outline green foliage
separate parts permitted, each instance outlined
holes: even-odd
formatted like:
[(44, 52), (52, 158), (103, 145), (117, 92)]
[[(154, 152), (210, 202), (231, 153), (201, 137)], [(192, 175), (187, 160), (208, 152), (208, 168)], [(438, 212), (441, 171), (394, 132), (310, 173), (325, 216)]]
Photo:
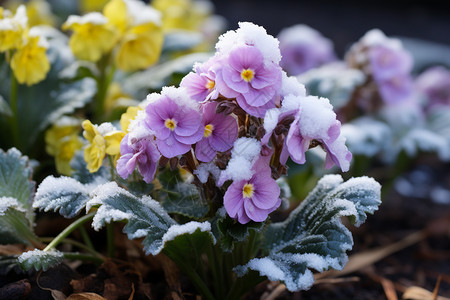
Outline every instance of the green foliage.
[(310, 288), (314, 279), (311, 269), (321, 272), (330, 268), (342, 269), (347, 260), (346, 251), (351, 249), (353, 242), (350, 231), (342, 224), (341, 217), (347, 216), (352, 223), (358, 226), (366, 220), (367, 214), (375, 211), (380, 203), (380, 185), (370, 178), (364, 177), (351, 179), (344, 183), (340, 175), (328, 175), (321, 179), (316, 187), (308, 196), (301, 205), (292, 212), (286, 221), (270, 225), (265, 232), (264, 248), (270, 254), (266, 257), (253, 259), (245, 265), (237, 267), (235, 271), (240, 275), (245, 274), (249, 269), (257, 271), (271, 280), (280, 280), (284, 282), (289, 290), (293, 291)]
[(209, 207), (206, 202), (201, 196), (196, 186), (190, 183), (184, 182), (181, 178), (178, 170), (172, 171), (167, 169), (158, 176), (159, 180), (163, 188), (157, 191), (157, 197), (166, 211), (169, 213), (174, 213), (193, 218), (198, 219), (204, 216), (209, 211)]
[(21, 267), (25, 270), (29, 270), (33, 268), (37, 271), (41, 270), (46, 271), (50, 268), (57, 265), (61, 263), (64, 257), (63, 253), (54, 249), (50, 251), (44, 251), (36, 249), (34, 250), (22, 253), (18, 258), (18, 261)]
[(19, 242), (30, 244), (36, 238), (32, 230), (34, 219), (34, 215), (32, 205), (35, 183), (31, 180), (32, 172), (32, 168), (30, 167), (28, 157), (24, 156), (17, 149), (13, 148), (5, 152), (0, 149), (0, 239), (0, 243)]

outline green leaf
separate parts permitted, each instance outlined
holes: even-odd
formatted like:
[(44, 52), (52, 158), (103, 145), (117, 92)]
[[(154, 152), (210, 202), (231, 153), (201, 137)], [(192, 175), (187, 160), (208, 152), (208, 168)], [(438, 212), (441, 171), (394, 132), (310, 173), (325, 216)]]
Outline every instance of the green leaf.
[(17, 200), (26, 212), (26, 216), (31, 226), (34, 220), (34, 215), (32, 205), (35, 183), (31, 180), (32, 174), (32, 169), (29, 164), (29, 160), (27, 156), (22, 156), (21, 152), (15, 148), (11, 148), (6, 153), (0, 149), (0, 197), (9, 197), (17, 199)]
[(250, 234), (250, 231), (253, 230), (259, 233), (264, 227), (266, 222), (254, 222), (252, 221), (246, 224), (240, 224), (235, 220), (230, 218), (222, 208), (218, 212), (211, 222), (214, 235), (220, 242), (220, 246), (224, 252), (230, 252), (233, 250), (235, 242), (242, 242), (246, 240)]
[(267, 276), (271, 280), (282, 280), (290, 291), (295, 291), (308, 288), (314, 283), (314, 277), (311, 269), (321, 272), (330, 268), (342, 269), (347, 261), (346, 251), (351, 249), (353, 244), (351, 233), (341, 222), (341, 217), (347, 216), (354, 225), (358, 226), (365, 221), (368, 213), (373, 213), (378, 207), (381, 202), (380, 197), (380, 186), (374, 179), (366, 177), (353, 178), (344, 183), (340, 175), (327, 175), (321, 179), (316, 187), (301, 204), (290, 215), (284, 222), (272, 224), (266, 229), (264, 247), (268, 253), (267, 257), (253, 259), (244, 266), (239, 266), (234, 270), (240, 275), (244, 275), (249, 269), (257, 271), (263, 276)]
[(198, 219), (204, 216), (209, 211), (209, 207), (200, 195), (198, 188), (193, 184), (185, 182), (181, 179), (178, 170), (172, 171), (168, 169), (159, 174), (158, 178), (163, 188), (157, 191), (157, 196), (165, 210), (169, 213), (174, 213)]
[(143, 241), (144, 251), (148, 254), (157, 255), (165, 246), (166, 242), (175, 240), (179, 236), (186, 234), (192, 234), (199, 229), (203, 232), (207, 232), (212, 236), (210, 232), (210, 222), (201, 223), (197, 222), (191, 222), (181, 225), (177, 224), (166, 212), (159, 203), (147, 196), (139, 198), (121, 188), (114, 182), (109, 182), (99, 187), (93, 192), (94, 198), (89, 201), (87, 205), (87, 211), (94, 207), (99, 207), (94, 217), (92, 225), (95, 230), (98, 230), (107, 224), (113, 221), (123, 221), (127, 222), (123, 230), (127, 235), (129, 239), (145, 237)]
[(29, 270), (33, 268), (37, 271), (41, 270), (46, 271), (50, 268), (57, 265), (61, 263), (64, 257), (63, 253), (54, 249), (50, 251), (44, 251), (37, 249), (25, 252), (18, 257), (18, 261), (21, 267), (25, 270)]
[(0, 115), (3, 115), (8, 117), (12, 116), (12, 112), (9, 105), (1, 95), (0, 96)]
[(60, 214), (66, 218), (74, 218), (85, 206), (90, 199), (89, 193), (98, 185), (84, 185), (78, 181), (72, 178), (63, 176), (58, 178), (51, 176), (47, 176), (38, 187), (35, 199), (33, 205), (34, 208), (46, 211), (59, 211)]

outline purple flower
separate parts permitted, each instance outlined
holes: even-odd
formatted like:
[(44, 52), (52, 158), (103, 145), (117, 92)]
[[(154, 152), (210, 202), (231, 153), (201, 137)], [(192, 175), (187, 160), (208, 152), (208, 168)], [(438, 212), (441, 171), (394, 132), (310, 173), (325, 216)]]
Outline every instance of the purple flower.
[(281, 203), (280, 194), (280, 189), (277, 183), (271, 176), (271, 170), (269, 164), (270, 160), (270, 156), (262, 156), (256, 161), (252, 167), (253, 176), (248, 180), (234, 181), (228, 188), (224, 196), (224, 205), (228, 215), (232, 218), (237, 218), (239, 223), (244, 224), (252, 220), (256, 222), (261, 222), (265, 220), (271, 212), (278, 208)]
[(135, 141), (130, 141), (129, 134), (127, 134), (122, 140), (120, 146), (120, 151), (121, 155), (117, 163), (117, 171), (120, 176), (125, 179), (134, 171), (137, 165), (140, 174), (142, 175), (145, 182), (149, 183), (153, 180), (160, 157), (161, 156), (156, 146), (152, 136)]
[(305, 25), (296, 25), (291, 27), (283, 29), (278, 36), (280, 43), (280, 49), (282, 57), (280, 64), (285, 71), (291, 75), (298, 75), (308, 70), (329, 62), (336, 60), (332, 42), (324, 37), (317, 31)]
[(446, 68), (439, 66), (428, 69), (424, 72), (418, 76), (415, 83), (418, 90), (425, 98), (428, 108), (430, 108), (443, 105), (448, 106), (450, 105), (450, 72)]
[(414, 87), (412, 77), (408, 74), (401, 74), (396, 76), (395, 76), (388, 79), (384, 80), (377, 81), (378, 89), (381, 96), (384, 102), (390, 104), (401, 102), (408, 99), (412, 96)]
[(157, 146), (162, 155), (168, 158), (183, 154), (189, 151), (192, 145), (199, 141), (203, 137), (204, 131), (202, 124), (202, 117), (197, 108), (197, 103), (186, 95), (184, 89), (178, 89), (172, 87), (168, 88), (164, 88), (161, 95), (156, 94), (152, 94), (147, 98), (156, 98), (147, 105), (146, 110), (147, 117), (146, 123), (150, 130), (155, 133), (156, 141)]
[[(284, 101), (289, 101), (289, 104), (283, 103), (283, 108), (290, 107), (293, 108), (278, 115), (278, 124), (284, 120), (289, 119), (294, 119), (290, 125), (287, 134), (281, 133), (285, 135), (283, 148), (280, 157), (280, 163), (285, 164), (290, 156), (293, 161), (299, 164), (305, 163), (306, 159), (305, 153), (311, 147), (321, 145), (327, 154), (326, 163), (326, 167), (330, 168), (334, 163), (344, 171), (348, 171), (352, 156), (345, 145), (345, 139), (341, 134), (340, 130), (341, 124), (336, 118), (333, 108), (327, 99), (310, 96), (305, 97), (301, 96), (284, 98)], [(263, 142), (267, 143), (274, 130), (275, 126), (270, 126), (271, 130), (264, 135)]]
[[(259, 117), (263, 117), (268, 107), (275, 107), (275, 98), (276, 94), (281, 87), (281, 83), (282, 73), (281, 69), (277, 64), (264, 62), (264, 58), (260, 51), (255, 47), (245, 45), (241, 45), (236, 47), (230, 52), (227, 60), (223, 62), (223, 66), (216, 75), (216, 83), (219, 93), (229, 98), (236, 98), (241, 107), (249, 113)], [(255, 108), (261, 108), (258, 110), (249, 110), (248, 107)]]
[(179, 85), (186, 89), (191, 98), (199, 102), (202, 102), (209, 99), (215, 99), (219, 96), (219, 92), (217, 90), (215, 86), (216, 76), (215, 72), (213, 68), (211, 68), (218, 60), (216, 56), (214, 56), (205, 63), (203, 64), (197, 64), (194, 68), (195, 72), (191, 72), (184, 77)]
[(387, 47), (382, 45), (378, 45), (373, 47), (369, 51), (369, 57), (371, 72), (373, 77), (378, 81), (387, 80), (397, 76), (401, 74), (404, 75), (409, 74), (412, 68), (413, 64), (413, 60), (411, 56), (408, 52), (401, 48)]
[(203, 125), (204, 131), (203, 138), (195, 145), (195, 154), (197, 159), (203, 162), (210, 162), (215, 156), (217, 151), (222, 152), (229, 150), (232, 146), (238, 135), (238, 126), (235, 118), (229, 115), (219, 114), (215, 113), (217, 105), (215, 102), (209, 102), (203, 106)]

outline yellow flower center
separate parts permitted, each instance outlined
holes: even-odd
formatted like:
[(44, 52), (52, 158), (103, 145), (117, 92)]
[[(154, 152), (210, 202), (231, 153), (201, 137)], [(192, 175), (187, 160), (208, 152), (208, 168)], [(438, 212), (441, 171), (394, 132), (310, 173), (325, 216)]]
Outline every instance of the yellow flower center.
[(212, 134), (214, 127), (212, 124), (208, 124), (205, 126), (204, 137), (208, 138)]
[(243, 188), (243, 197), (246, 198), (251, 198), (253, 196), (254, 192), (254, 188), (253, 184), (249, 183), (246, 183)]
[(171, 119), (166, 119), (165, 122), (165, 126), (172, 131), (174, 131), (177, 125), (177, 122), (175, 120)]
[(254, 75), (254, 71), (250, 69), (246, 69), (242, 70), (241, 74), (241, 78), (247, 82), (249, 82), (253, 79)]
[(215, 86), (215, 82), (210, 80), (208, 80), (205, 86), (208, 90), (212, 90)]

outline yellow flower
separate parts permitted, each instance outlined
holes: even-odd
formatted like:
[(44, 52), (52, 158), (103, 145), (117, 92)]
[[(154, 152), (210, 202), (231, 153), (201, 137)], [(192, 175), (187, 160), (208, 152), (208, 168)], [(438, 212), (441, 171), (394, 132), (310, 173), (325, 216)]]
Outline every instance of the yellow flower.
[(115, 43), (117, 38), (117, 32), (114, 27), (109, 24), (107, 18), (98, 12), (92, 12), (81, 17), (73, 15), (68, 18), (66, 22), (62, 25), (63, 30), (72, 30), (73, 32), (72, 36), (70, 37), (69, 44), (75, 56), (80, 59), (95, 62), (99, 60), (101, 56), (111, 50)]
[(120, 122), (121, 128), (124, 132), (128, 132), (128, 128), (130, 124), (131, 120), (133, 120), (135, 119), (137, 115), (139, 110), (141, 110), (143, 109), (137, 106), (131, 106), (127, 108), (126, 112), (121, 115)]
[[(92, 124), (89, 120), (85, 120), (82, 124), (84, 130), (83, 134), (85, 138), (89, 141), (89, 145), (85, 148), (84, 153), (84, 158), (87, 164), (88, 170), (92, 173), (97, 171), (101, 167), (106, 154), (114, 156), (114, 162), (116, 162), (120, 155), (120, 143), (125, 134), (124, 132), (108, 128), (107, 132), (102, 136), (99, 131), (97, 127)], [(104, 124), (108, 126), (108, 123)]]
[(163, 35), (160, 28), (153, 24), (145, 24), (133, 28), (128, 32), (120, 42), (118, 52), (117, 52), (115, 61), (118, 68), (125, 71), (133, 71), (146, 68), (158, 61), (161, 53), (163, 42)]
[(48, 25), (53, 26), (56, 21), (55, 17), (52, 12), (50, 4), (44, 0), (35, 0), (27, 1), (16, 0), (12, 1), (8, 1), (6, 4), (11, 11), (15, 11), (21, 4), (25, 2), (26, 9), (26, 13), (28, 18), (28, 26), (32, 27), (39, 25)]
[(106, 0), (81, 0), (80, 3), (80, 7), (81, 11), (86, 12), (96, 11), (100, 11), (108, 1)]
[(162, 12), (163, 16), (163, 27), (165, 31), (168, 31), (176, 29), (180, 29), (196, 31), (200, 29), (201, 25), (211, 12), (211, 7), (204, 3), (198, 1), (186, 0), (155, 0), (151, 3), (156, 9)]
[(134, 71), (146, 68), (155, 63), (159, 58), (161, 53), (163, 42), (163, 34), (161, 25), (160, 13), (148, 5), (136, 0), (111, 0), (105, 7), (103, 12), (110, 22), (118, 29), (121, 34), (117, 51), (115, 58), (115, 62), (118, 68), (124, 71)]
[(27, 39), (25, 44), (14, 53), (11, 62), (11, 67), (18, 82), (22, 84), (32, 85), (41, 81), (45, 78), (50, 68), (50, 64), (46, 54), (47, 46), (46, 41), (44, 38), (34, 34), (35, 31), (32, 28)]
[(46, 150), (48, 154), (54, 156), (56, 168), (59, 173), (65, 175), (70, 176), (73, 171), (70, 166), (70, 162), (77, 151), (81, 149), (84, 144), (78, 134), (80, 130), (80, 125), (79, 121), (73, 118), (65, 117), (52, 126), (45, 134)]
[(24, 34), (27, 27), (28, 18), (27, 18), (25, 6), (21, 5), (17, 10), (15, 15), (12, 18), (10, 11), (2, 9), (1, 13), (0, 22), (0, 52), (3, 52), (20, 47), (22, 43)]

